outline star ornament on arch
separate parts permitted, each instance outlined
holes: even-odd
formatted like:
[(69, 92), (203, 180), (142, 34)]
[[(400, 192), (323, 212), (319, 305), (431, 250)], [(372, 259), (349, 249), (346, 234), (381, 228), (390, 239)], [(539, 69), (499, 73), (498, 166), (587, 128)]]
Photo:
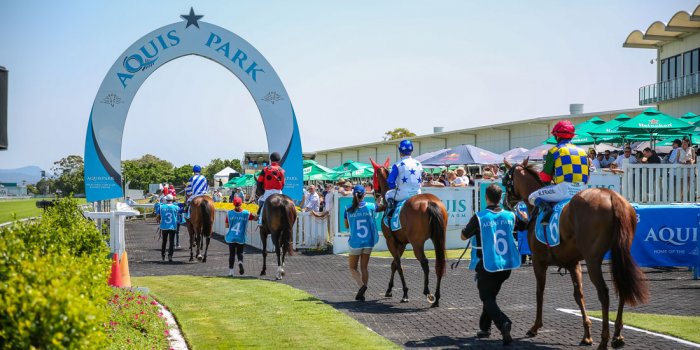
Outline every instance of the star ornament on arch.
[(201, 15), (195, 15), (195, 13), (193, 9), (193, 7), (192, 6), (188, 15), (181, 15), (180, 17), (187, 21), (186, 28), (187, 28), (191, 25), (193, 25), (199, 29), (198, 20), (199, 20), (205, 16)]

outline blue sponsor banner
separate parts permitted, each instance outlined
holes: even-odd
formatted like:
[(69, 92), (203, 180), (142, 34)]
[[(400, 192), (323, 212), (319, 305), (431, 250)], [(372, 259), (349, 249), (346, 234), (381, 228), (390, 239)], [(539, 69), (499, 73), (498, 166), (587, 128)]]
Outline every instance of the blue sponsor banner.
[[(352, 197), (338, 197), (338, 206), (337, 210), (339, 211), (338, 228), (338, 232), (343, 233), (349, 233), (349, 229), (345, 225), (344, 221), (345, 217), (346, 208), (352, 206)], [(375, 215), (375, 223), (378, 230), (381, 231), (381, 220), (383, 213), (378, 211)], [(369, 195), (364, 198), (365, 202), (370, 203), (375, 203), (375, 198)]]
[(700, 266), (700, 243), (699, 239), (700, 217), (700, 205), (634, 205), (637, 215), (637, 227), (631, 250), (631, 254), (640, 266)]
[(497, 184), (502, 190), (502, 198), (501, 205), (505, 208), (505, 202), (506, 190), (505, 186), (503, 186), (501, 182), (493, 181), (492, 182), (488, 181), (478, 182), (479, 192), (479, 211), (485, 210), (487, 206), (486, 201), (486, 193), (485, 195), (486, 188), (492, 184)]

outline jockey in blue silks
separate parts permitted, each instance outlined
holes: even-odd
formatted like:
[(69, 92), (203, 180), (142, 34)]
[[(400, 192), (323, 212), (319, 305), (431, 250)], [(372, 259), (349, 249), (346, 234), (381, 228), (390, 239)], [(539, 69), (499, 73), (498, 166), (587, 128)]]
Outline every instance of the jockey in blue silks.
[(387, 179), (390, 190), (384, 195), (387, 202), (387, 206), (389, 210), (387, 214), (390, 218), (393, 214), (395, 204), (401, 201), (409, 199), (410, 197), (421, 193), (422, 179), (422, 175), (423, 169), (421, 163), (411, 157), (413, 149), (413, 143), (409, 140), (402, 140), (399, 145), (399, 151), (402, 158), (393, 165)]
[(185, 189), (185, 193), (187, 197), (187, 204), (195, 197), (207, 194), (208, 192), (208, 186), (207, 179), (201, 174), (201, 166), (197, 165), (194, 165), (193, 168), (194, 175), (190, 177), (190, 178)]

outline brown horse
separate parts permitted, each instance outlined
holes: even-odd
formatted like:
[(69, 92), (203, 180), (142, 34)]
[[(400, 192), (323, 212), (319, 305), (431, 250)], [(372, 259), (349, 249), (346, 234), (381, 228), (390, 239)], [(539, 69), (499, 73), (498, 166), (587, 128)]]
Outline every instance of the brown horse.
[[(393, 257), (391, 268), (391, 276), (385, 296), (391, 298), (394, 281), (394, 277), (397, 270), (401, 279), (403, 290), (403, 296), (400, 302), (408, 302), (408, 292), (401, 265), (401, 258), (407, 244), (411, 243), (416, 259), (420, 262), (424, 275), (424, 294), (433, 307), (439, 307), (441, 279), (445, 273), (445, 251), (447, 212), (445, 207), (439, 198), (431, 194), (419, 194), (408, 199), (400, 213), (401, 229), (393, 231), (382, 222), (382, 230), (388, 247)], [(383, 194), (389, 190), (387, 181), (389, 161), (388, 157), (383, 166), (378, 165), (374, 160), (369, 158), (374, 168), (375, 198), (383, 198)], [(435, 266), (437, 278), (436, 290), (434, 296), (430, 293), (429, 284), (429, 265), (424, 253), (424, 244), (430, 238), (435, 248), (436, 256)]]
[[(196, 246), (196, 255), (198, 260), (206, 263), (208, 249), (213, 232), (212, 230), (215, 216), (214, 200), (209, 195), (203, 195), (193, 199), (190, 204), (190, 217), (187, 221), (187, 227), (190, 239), (190, 257), (189, 261), (193, 261), (193, 247)], [(203, 257), (201, 254), (204, 238), (206, 238), (206, 245)]]
[[(528, 240), (532, 253), (532, 259), (537, 285), (537, 310), (535, 323), (527, 333), (527, 337), (534, 337), (543, 325), (542, 316), (543, 295), (545, 288), (547, 269), (549, 265), (556, 265), (569, 270), (574, 288), (574, 297), (581, 311), (584, 329), (584, 335), (580, 345), (592, 345), (591, 324), (586, 312), (582, 283), (582, 273), (580, 261), (585, 260), (589, 276), (597, 291), (598, 298), (602, 306), (603, 321), (602, 336), (598, 349), (605, 349), (609, 340), (609, 291), (603, 276), (602, 263), (606, 252), (612, 251), (612, 277), (619, 299), (618, 312), (612, 344), (614, 348), (624, 346), (624, 337), (620, 334), (623, 327), (623, 308), (625, 303), (634, 305), (648, 301), (648, 290), (644, 274), (639, 268), (630, 254), (630, 250), (636, 227), (636, 213), (632, 206), (619, 194), (609, 189), (592, 188), (583, 191), (574, 196), (568, 205), (564, 207), (559, 219), (560, 244), (554, 247), (549, 247), (536, 239), (534, 214), (530, 220)], [(528, 199), (529, 195), (543, 186), (538, 173), (526, 160), (521, 164), (512, 165), (505, 161), (508, 170), (502, 182), (506, 188), (508, 205), (512, 207), (518, 201)], [(533, 212), (534, 208), (528, 203), (529, 212)]]
[[(272, 235), (272, 242), (275, 247), (275, 252), (277, 257), (278, 269), (276, 279), (280, 281), (285, 274), (284, 267), (284, 262), (286, 254), (293, 255), (292, 242), (293, 226), (297, 218), (297, 211), (293, 200), (288, 196), (281, 194), (273, 194), (265, 200), (261, 213), (260, 235), (262, 244), (263, 266), (260, 275), (266, 275), (267, 239), (270, 234)], [(256, 188), (256, 194), (258, 198), (263, 195), (264, 190), (261, 182), (258, 182)]]

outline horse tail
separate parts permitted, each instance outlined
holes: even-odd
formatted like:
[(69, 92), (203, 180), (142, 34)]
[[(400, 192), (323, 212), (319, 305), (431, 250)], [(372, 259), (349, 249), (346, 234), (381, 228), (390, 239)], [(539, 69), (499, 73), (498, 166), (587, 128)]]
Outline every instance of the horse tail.
[(202, 217), (201, 218), (202, 235), (211, 235), (212, 224), (210, 219), (211, 213), (210, 209), (209, 204), (205, 199), (200, 202), (200, 208)]
[(629, 214), (628, 205), (623, 198), (614, 193), (611, 197), (614, 218), (613, 225), (613, 240), (611, 249), (612, 261), (612, 269), (613, 281), (620, 298), (627, 304), (632, 306), (648, 302), (649, 293), (648, 288), (644, 274), (634, 260), (631, 255), (630, 251), (636, 227), (636, 216)]
[(293, 225), (296, 220), (296, 208), (294, 204), (291, 200), (286, 200), (282, 199), (280, 208), (283, 212), (281, 213), (283, 216), (280, 221), (281, 225), (280, 230), (279, 242), (282, 249), (288, 253), (291, 257), (293, 254), (293, 248), (291, 242), (291, 236), (293, 233)]
[(445, 241), (445, 219), (442, 208), (437, 203), (430, 201), (428, 204), (427, 211), (429, 219), (430, 232), (430, 236), (433, 243), (436, 254), (436, 272), (438, 276), (444, 275), (446, 262), (445, 259), (446, 254)]

